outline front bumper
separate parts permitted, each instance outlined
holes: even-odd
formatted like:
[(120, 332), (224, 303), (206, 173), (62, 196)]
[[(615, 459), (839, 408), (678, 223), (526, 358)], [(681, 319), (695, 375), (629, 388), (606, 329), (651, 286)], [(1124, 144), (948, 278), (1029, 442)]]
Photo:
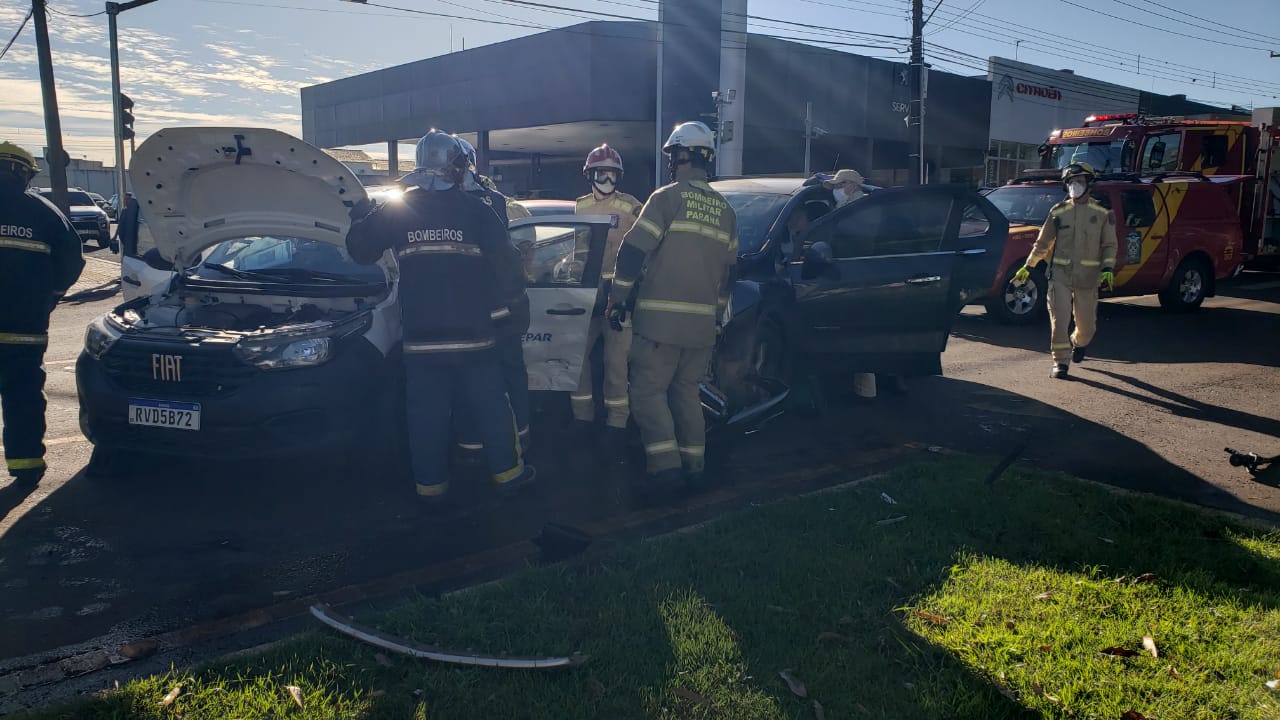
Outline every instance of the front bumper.
[[(118, 344), (100, 361), (83, 352), (76, 363), (81, 429), (94, 445), (108, 449), (151, 454), (238, 459), (342, 451), (370, 430), (391, 432), (399, 424), (399, 417), (385, 417), (389, 393), (397, 392), (398, 372), (380, 352), (361, 337), (341, 339), (331, 360), (317, 367), (280, 370), (238, 369), (227, 382), (225, 375), (216, 382), (192, 379), (190, 391), (184, 391), (182, 382), (152, 382), (144, 375), (151, 372), (150, 365), (133, 375), (105, 362), (121, 348)], [(197, 403), (201, 406), (201, 430), (184, 430), (131, 425), (127, 419), (130, 398)], [(147, 351), (173, 352), (173, 345), (128, 339), (129, 358), (144, 357)], [(200, 360), (198, 353), (187, 360), (196, 368)]]

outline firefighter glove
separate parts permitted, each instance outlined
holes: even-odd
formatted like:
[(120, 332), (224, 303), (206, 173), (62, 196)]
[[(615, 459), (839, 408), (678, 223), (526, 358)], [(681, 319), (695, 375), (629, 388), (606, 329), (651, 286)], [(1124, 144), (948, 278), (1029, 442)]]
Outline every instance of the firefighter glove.
[(1108, 269), (1102, 272), (1100, 276), (1100, 286), (1105, 288), (1106, 290), (1110, 291), (1114, 289), (1114, 275), (1112, 270)]
[(627, 308), (623, 305), (619, 304), (615, 304), (610, 306), (607, 312), (608, 323), (612, 330), (619, 332), (623, 331), (623, 323), (625, 322), (627, 314)]
[(1026, 284), (1030, 276), (1030, 268), (1025, 265), (1015, 273), (1013, 277), (1014, 284), (1021, 285)]

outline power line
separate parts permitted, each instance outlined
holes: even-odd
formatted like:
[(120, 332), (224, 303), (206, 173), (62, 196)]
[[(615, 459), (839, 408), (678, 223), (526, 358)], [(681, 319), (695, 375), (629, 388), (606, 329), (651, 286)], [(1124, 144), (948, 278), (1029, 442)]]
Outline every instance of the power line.
[(1156, 27), (1146, 23), (1116, 15), (1068, 0), (1059, 0), (1060, 2), (1120, 21), (1139, 26), (1144, 28), (1204, 42), (1250, 50), (1267, 51), (1269, 48), (1242, 45), (1218, 39), (1210, 39), (1202, 36), (1183, 33), (1165, 28)]
[[(998, 33), (1004, 38), (1011, 41), (1018, 40), (1025, 44), (1045, 46), (1025, 38), (1043, 36), (1043, 28), (1035, 28), (976, 12), (972, 13), (972, 18), (982, 18), (982, 24), (975, 25), (967, 20), (960, 22), (959, 13), (943, 9), (940, 14), (957, 20), (958, 24), (969, 29)], [(1211, 82), (1211, 78), (1215, 73), (1219, 80), (1227, 78), (1261, 86), (1260, 94), (1267, 95), (1276, 91), (1267, 88), (1280, 89), (1280, 84), (1269, 81), (1222, 72), (1216, 72), (1152, 56), (1148, 56), (1144, 53), (1141, 58), (1145, 61), (1151, 59), (1170, 68), (1179, 68), (1196, 72), (1200, 81)], [(1100, 45), (1073, 38), (1073, 44), (1097, 49), (1097, 54), (1129, 60), (1130, 56), (1118, 53), (1112, 47)], [(865, 12), (861, 6), (887, 7), (891, 6), (860, 0), (857, 7), (845, 6), (848, 11)], [(1184, 82), (1186, 78), (1152, 75), (1152, 77), (1173, 82)], [(1010, 35), (1009, 31), (1018, 32), (1029, 32), (1030, 36), (1020, 36)], [(1256, 88), (1249, 87), (1235, 92), (1258, 92)], [(987, 39), (998, 40), (1001, 38), (978, 35)]]
[(5, 46), (3, 50), (0, 50), (0, 59), (2, 59), (16, 40), (30, 20), (34, 11), (34, 5), (33, 8), (28, 10), (27, 14), (17, 30)]
[(969, 15), (973, 13), (979, 7), (987, 0), (976, 0), (973, 4), (954, 19), (937, 30), (933, 31), (930, 35), (935, 35), (949, 29)]
[(94, 13), (86, 14), (77, 14), (64, 12), (46, 3), (45, 8), (50, 12), (67, 17), (80, 18), (87, 18), (94, 17), (106, 14), (105, 10)]
[[(1219, 21), (1210, 20), (1187, 12), (1168, 7), (1167, 5), (1149, 0), (1139, 0), (1142, 2), (1197, 20), (1200, 24), (1191, 23), (1140, 8), (1135, 8), (1158, 15), (1192, 27), (1204, 28), (1203, 23), (1219, 26), (1224, 29), (1256, 36), (1257, 39), (1267, 42), (1280, 43), (1280, 38), (1266, 35), (1233, 26), (1228, 25)], [(1122, 2), (1120, 4), (1128, 5), (1128, 3)]]

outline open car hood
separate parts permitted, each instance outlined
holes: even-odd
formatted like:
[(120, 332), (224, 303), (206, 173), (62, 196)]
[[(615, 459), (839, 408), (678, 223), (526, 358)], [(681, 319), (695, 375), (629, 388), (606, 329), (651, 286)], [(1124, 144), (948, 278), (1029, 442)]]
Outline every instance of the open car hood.
[(362, 185), (345, 165), (317, 148), (277, 130), (257, 128), (187, 127), (165, 129), (155, 133), (139, 146), (128, 171), (143, 216), (150, 227), (158, 252), (180, 270), (192, 265), (204, 249), (228, 239), (264, 235), (289, 236), (344, 246), (349, 223), (348, 208), (366, 195)]

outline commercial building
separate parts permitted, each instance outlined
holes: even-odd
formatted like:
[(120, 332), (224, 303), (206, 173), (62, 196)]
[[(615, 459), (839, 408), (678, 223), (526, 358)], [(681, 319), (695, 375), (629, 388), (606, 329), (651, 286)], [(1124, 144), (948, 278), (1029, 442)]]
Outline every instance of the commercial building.
[[(721, 128), (719, 174), (803, 173), (806, 163), (806, 105), (812, 107), (809, 165), (813, 171), (853, 166), (879, 185), (906, 182), (910, 139), (905, 121), (910, 92), (906, 65), (745, 32), (746, 0), (684, 0), (661, 5), (660, 22), (591, 22), (324, 83), (302, 89), (303, 134), (307, 142), (330, 148), (386, 143), (395, 163), (402, 142), (412, 142), (434, 126), (462, 134), (476, 145), (481, 163), (505, 191), (521, 196), (573, 197), (584, 190), (581, 161), (592, 147), (606, 141), (622, 153), (627, 169), (624, 188), (641, 195), (666, 179), (656, 148), (678, 120), (700, 119)], [(988, 151), (989, 81), (933, 71), (929, 78), (924, 145), (928, 172), (932, 181), (980, 182)]]

